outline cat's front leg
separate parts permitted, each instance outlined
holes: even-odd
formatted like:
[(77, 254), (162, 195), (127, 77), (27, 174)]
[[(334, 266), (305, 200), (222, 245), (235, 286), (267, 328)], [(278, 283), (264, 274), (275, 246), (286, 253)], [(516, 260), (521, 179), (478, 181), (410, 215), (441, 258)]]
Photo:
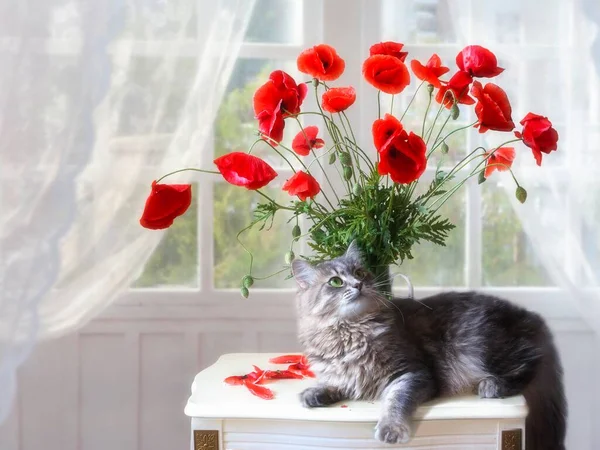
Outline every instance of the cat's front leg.
[(324, 407), (338, 402), (344, 399), (343, 395), (337, 388), (323, 385), (319, 385), (314, 387), (308, 388), (300, 393), (300, 399), (303, 405), (310, 408), (315, 407)]
[(411, 423), (413, 413), (420, 404), (432, 398), (435, 392), (435, 386), (432, 376), (426, 371), (420, 372), (407, 372), (394, 379), (385, 389), (382, 396), (382, 413), (375, 429), (375, 438), (382, 442), (390, 444), (400, 444), (408, 442), (411, 434)]

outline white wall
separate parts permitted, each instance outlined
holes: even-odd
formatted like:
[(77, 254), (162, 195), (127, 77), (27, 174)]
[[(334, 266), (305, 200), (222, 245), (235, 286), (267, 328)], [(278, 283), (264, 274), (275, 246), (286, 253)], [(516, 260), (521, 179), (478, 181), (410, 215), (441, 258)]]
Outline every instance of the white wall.
[[(19, 376), (20, 388), (17, 403), (8, 422), (0, 427), (0, 450), (172, 450), (189, 448), (188, 420), (182, 413), (192, 379), (196, 372), (213, 362), (222, 352), (265, 351), (285, 352), (297, 349), (292, 309), (284, 307), (262, 311), (257, 307), (228, 318), (223, 309), (198, 306), (122, 306), (116, 306), (75, 334), (41, 344), (22, 369)], [(582, 324), (572, 320), (552, 323), (566, 371), (566, 385), (570, 406), (569, 450), (598, 450), (600, 421), (595, 401), (598, 397), (595, 366), (600, 368), (598, 346), (592, 334), (582, 330)]]

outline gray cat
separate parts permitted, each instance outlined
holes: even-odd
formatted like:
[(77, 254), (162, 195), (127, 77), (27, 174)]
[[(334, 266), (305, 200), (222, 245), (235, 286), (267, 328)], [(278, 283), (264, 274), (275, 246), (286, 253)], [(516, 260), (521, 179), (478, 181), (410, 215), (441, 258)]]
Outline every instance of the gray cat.
[(381, 399), (382, 412), (375, 430), (375, 438), (389, 444), (406, 443), (411, 435), (411, 417), (419, 405), (438, 396), (457, 394), (466, 390), (477, 391), (482, 398), (497, 398), (521, 394), (525, 396), (530, 411), (526, 421), (526, 449), (531, 450), (563, 450), (566, 427), (566, 404), (562, 382), (562, 370), (550, 331), (540, 316), (499, 298), (472, 292), (439, 294), (418, 302), (411, 299), (387, 299), (376, 290), (377, 282), (363, 266), (357, 246), (352, 243), (344, 256), (313, 266), (299, 258), (293, 261), (292, 270), (299, 287), (297, 301), (299, 338), (310, 363), (317, 375), (318, 385), (301, 392), (301, 401), (305, 407), (323, 407), (345, 399), (366, 400)]

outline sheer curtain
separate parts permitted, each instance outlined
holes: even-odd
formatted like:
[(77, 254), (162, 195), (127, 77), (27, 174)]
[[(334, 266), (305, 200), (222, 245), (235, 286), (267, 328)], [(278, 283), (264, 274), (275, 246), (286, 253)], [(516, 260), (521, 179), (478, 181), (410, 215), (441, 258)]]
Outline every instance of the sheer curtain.
[[(600, 180), (597, 175), (597, 156), (600, 151), (600, 3), (593, 0), (547, 1), (542, 3), (508, 0), (476, 4), (467, 0), (449, 1), (447, 5), (461, 41), (476, 41), (491, 48), (499, 48), (500, 65), (509, 69), (501, 78), (501, 85), (506, 87), (513, 106), (513, 120), (518, 121), (530, 111), (548, 116), (552, 120), (560, 135), (558, 152), (543, 157), (543, 171), (536, 168), (529, 149), (519, 143), (517, 150), (518, 160), (514, 167), (516, 176), (530, 194), (524, 206), (515, 199), (515, 185), (508, 176), (500, 184), (504, 187), (538, 260), (553, 284), (562, 289), (569, 305), (578, 310), (591, 328), (600, 334), (600, 236), (597, 225), (600, 220)], [(502, 143), (493, 141), (490, 146)]]
[[(66, 332), (82, 325), (114, 300), (117, 294), (130, 285), (161, 239), (162, 233), (142, 229), (137, 222), (153, 177), (181, 167), (205, 164), (202, 154), (222, 94), (229, 79), (255, 0), (202, 0), (181, 2), (153, 1), (36, 0), (25, 3), (14, 0), (0, 6), (0, 54), (3, 69), (0, 73), (0, 312), (0, 423), (7, 415), (15, 388), (15, 371), (26, 358), (37, 339)], [(178, 74), (187, 70), (189, 83), (182, 88)], [(184, 173), (173, 180), (186, 182)]]

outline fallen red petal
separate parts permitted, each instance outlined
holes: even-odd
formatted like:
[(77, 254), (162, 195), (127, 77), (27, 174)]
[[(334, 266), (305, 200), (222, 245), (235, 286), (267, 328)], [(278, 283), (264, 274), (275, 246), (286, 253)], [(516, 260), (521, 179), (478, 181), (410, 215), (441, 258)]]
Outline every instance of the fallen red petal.
[(257, 385), (253, 383), (249, 380), (244, 380), (244, 384), (251, 393), (256, 396), (263, 399), (270, 400), (274, 398), (274, 392), (269, 389), (262, 386)]
[(264, 379), (268, 379), (272, 380), (279, 379), (301, 379), (304, 377), (300, 374), (289, 370), (282, 370), (272, 371), (268, 370), (264, 372)]
[(348, 408), (348, 405), (344, 405), (346, 404), (339, 406), (342, 408)]
[(269, 362), (275, 364), (291, 364), (301, 362), (305, 361), (304, 360), (304, 356), (302, 355), (283, 355), (281, 356), (280, 356), (269, 359)]
[(230, 385), (240, 385), (244, 384), (244, 380), (248, 377), (246, 376), (231, 376), (224, 379), (224, 382)]

